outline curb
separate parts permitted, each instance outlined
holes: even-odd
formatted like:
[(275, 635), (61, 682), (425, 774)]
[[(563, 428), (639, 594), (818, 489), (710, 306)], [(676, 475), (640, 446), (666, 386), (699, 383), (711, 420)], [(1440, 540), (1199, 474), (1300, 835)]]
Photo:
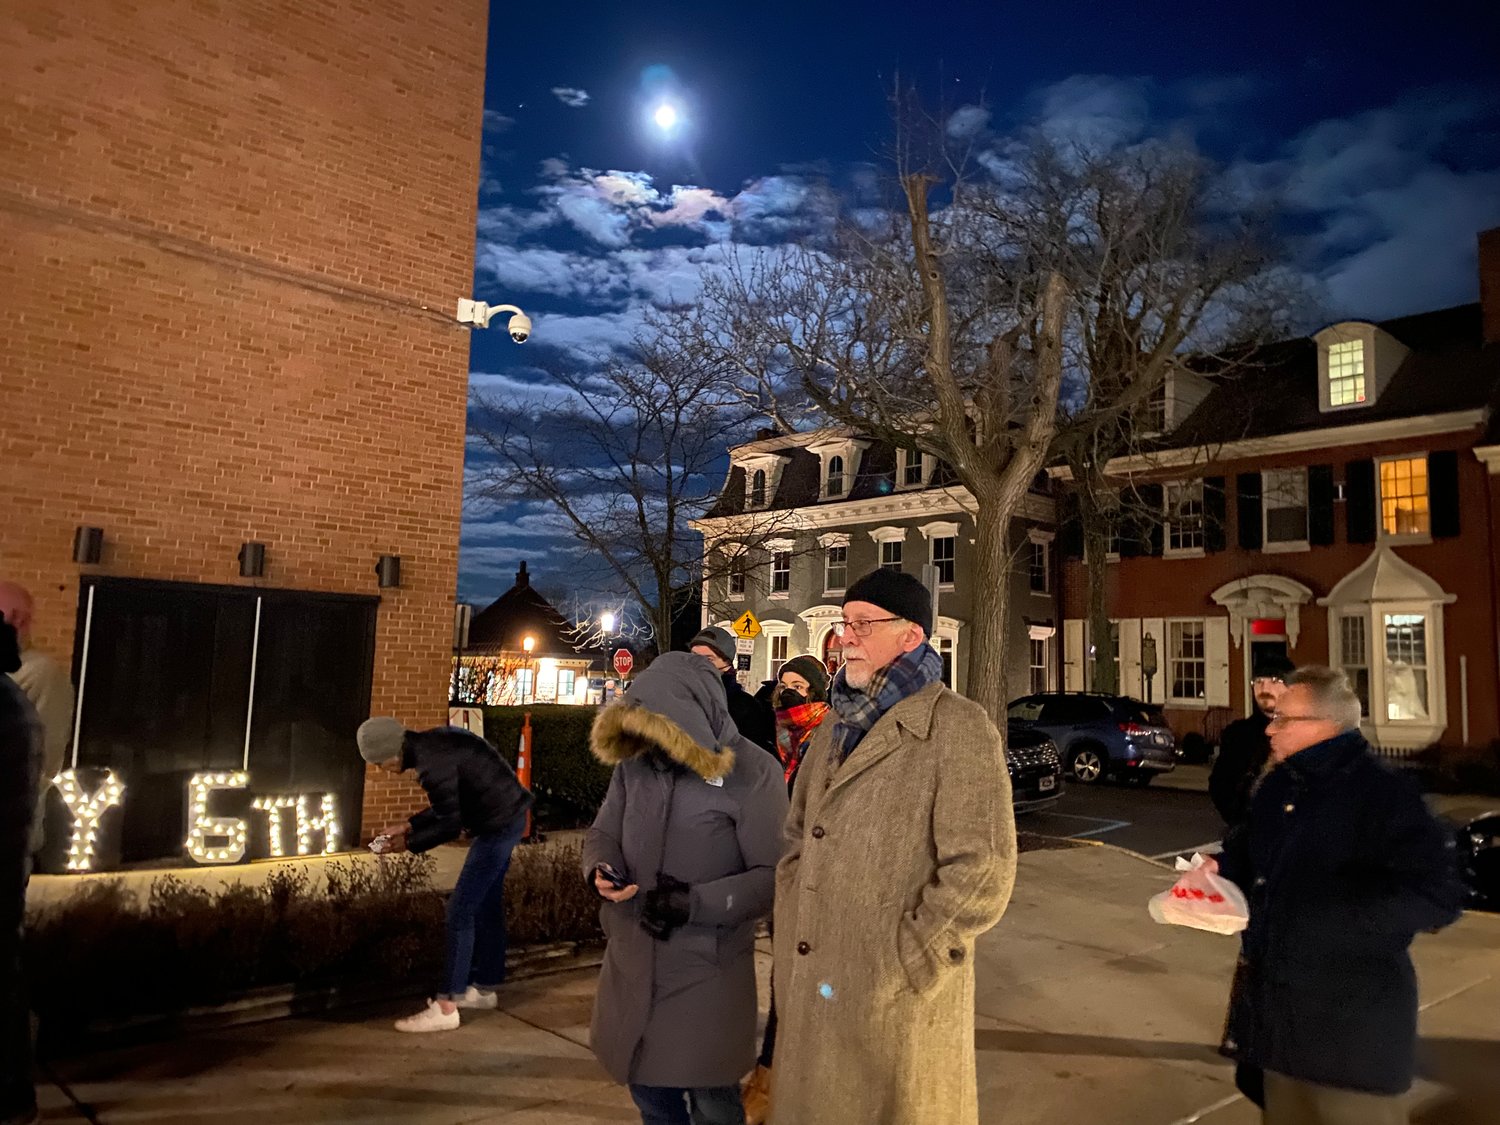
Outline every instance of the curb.
[(1082, 839), (1067, 837), (1060, 837), (1039, 833), (1032, 833), (1032, 835), (1057, 842), (1064, 846), (1047, 850), (1065, 850), (1069, 847), (1089, 847), (1106, 849), (1130, 857), (1155, 868), (1175, 872), (1175, 866), (1162, 861), (1152, 859), (1138, 852), (1106, 842), (1093, 839)]

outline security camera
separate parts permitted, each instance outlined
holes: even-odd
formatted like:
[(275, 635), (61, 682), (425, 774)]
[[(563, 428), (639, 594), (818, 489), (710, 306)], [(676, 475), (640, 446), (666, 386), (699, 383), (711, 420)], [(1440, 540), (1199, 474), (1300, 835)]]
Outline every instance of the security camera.
[(512, 316), (508, 323), (508, 331), (513, 341), (518, 344), (522, 344), (526, 342), (532, 332), (532, 324), (530, 318), (519, 312)]

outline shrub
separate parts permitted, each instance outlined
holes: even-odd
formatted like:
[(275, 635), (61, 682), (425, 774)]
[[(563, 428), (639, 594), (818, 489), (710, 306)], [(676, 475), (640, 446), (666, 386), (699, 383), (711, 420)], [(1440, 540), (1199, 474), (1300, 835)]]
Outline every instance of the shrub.
[(608, 788), (611, 769), (595, 759), (589, 749), (589, 736), (597, 708), (542, 703), (528, 707), (494, 706), (485, 708), (485, 735), (514, 766), (524, 713), (530, 712), (533, 733), (532, 789), (537, 798), (537, 821), (545, 828), (571, 827), (592, 820)]

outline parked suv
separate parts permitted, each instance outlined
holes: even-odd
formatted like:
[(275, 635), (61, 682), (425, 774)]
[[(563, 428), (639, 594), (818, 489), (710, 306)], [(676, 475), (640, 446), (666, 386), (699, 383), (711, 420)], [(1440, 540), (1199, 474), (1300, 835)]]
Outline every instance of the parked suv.
[(1022, 724), (1008, 723), (1005, 754), (1012, 787), (1014, 809), (1018, 812), (1030, 811), (1056, 803), (1063, 791), (1062, 766), (1058, 747), (1046, 734)]
[(1069, 778), (1088, 785), (1111, 777), (1148, 784), (1155, 775), (1175, 769), (1177, 758), (1175, 739), (1160, 708), (1124, 696), (1069, 692), (1036, 694), (1013, 701), (1008, 708), (1009, 725), (1032, 728), (1056, 742)]

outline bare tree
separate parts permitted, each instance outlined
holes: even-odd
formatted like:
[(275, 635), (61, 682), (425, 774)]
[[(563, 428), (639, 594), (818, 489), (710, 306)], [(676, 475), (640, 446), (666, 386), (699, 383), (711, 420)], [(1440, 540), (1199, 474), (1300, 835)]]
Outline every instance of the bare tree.
[[(715, 573), (716, 552), (706, 552), (691, 524), (719, 499), (724, 448), (746, 437), (756, 417), (737, 387), (659, 341), (641, 340), (631, 354), (611, 357), (599, 371), (555, 371), (546, 398), (511, 394), (501, 398), (477, 396), (471, 434), (490, 457), (477, 459), (475, 495), (495, 503), (538, 502), (550, 508), (590, 558), (624, 587), (660, 646), (670, 645), (673, 611)], [(742, 529), (747, 545), (773, 533), (779, 516), (772, 513)]]

